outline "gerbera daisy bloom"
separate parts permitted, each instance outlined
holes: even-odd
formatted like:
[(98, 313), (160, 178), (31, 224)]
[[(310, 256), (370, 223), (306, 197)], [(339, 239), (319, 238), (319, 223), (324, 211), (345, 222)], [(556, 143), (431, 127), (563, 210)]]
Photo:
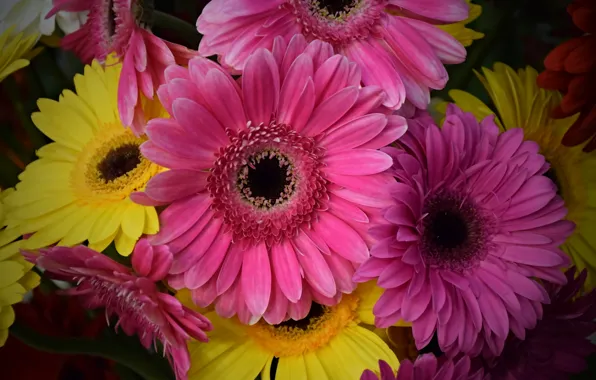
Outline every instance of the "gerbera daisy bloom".
[(36, 43), (39, 35), (32, 35), (28, 36), (21, 33), (14, 35), (13, 34), (14, 27), (8, 29), (1, 34), (0, 35), (0, 82), (2, 81), (11, 74), (24, 67), (28, 66), (30, 61), (22, 57), (29, 52)]
[(228, 317), (238, 313), (243, 321), (255, 323), (263, 314), (269, 323), (280, 323), (288, 313), (298, 320), (305, 316), (312, 301), (331, 306), (342, 293), (350, 293), (355, 286), (351, 280), (354, 267), (368, 258), (369, 250), (366, 240), (366, 230), (375, 220), (381, 207), (390, 204), (388, 188), (395, 180), (383, 172), (392, 165), (391, 157), (378, 149), (398, 139), (406, 130), (405, 118), (379, 113), (385, 95), (380, 88), (361, 88), (359, 67), (340, 55), (334, 55), (331, 45), (317, 41), (307, 44), (303, 36), (297, 34), (287, 47), (281, 37), (276, 40), (273, 52), (261, 48), (250, 57), (241, 78), (242, 87), (216, 63), (201, 57), (191, 59), (188, 69), (176, 66), (166, 69), (167, 83), (157, 92), (172, 119), (152, 119), (146, 128), (149, 140), (140, 147), (144, 155), (155, 162), (171, 169), (154, 177), (135, 201), (147, 204), (172, 203), (160, 216), (161, 232), (152, 239), (153, 244), (168, 244), (175, 256), (170, 283), (175, 289), (190, 288), (198, 304), (204, 306), (216, 301), (219, 312)]
[(33, 265), (26, 261), (19, 252), (19, 248), (22, 240), (16, 241), (21, 235), (17, 228), (5, 228), (6, 223), (4, 206), (3, 202), (6, 196), (14, 190), (5, 190), (0, 192), (0, 347), (4, 346), (9, 334), (8, 330), (15, 320), (15, 314), (13, 310), (12, 305), (22, 301), (24, 294), (39, 285), (39, 277), (36, 273), (31, 271)]
[(394, 157), (393, 173), (398, 181), (392, 191), (395, 203), (383, 211), (388, 224), (372, 227), (370, 233), (377, 241), (371, 249), (371, 258), (358, 269), (354, 279), (359, 282), (378, 277), (378, 286), (385, 289), (374, 309), (377, 327), (387, 326), (400, 319), (411, 323), (418, 349), (427, 346), (436, 330), (440, 349), (450, 355), (460, 351), (472, 355), (499, 355), (510, 329), (533, 328), (541, 313), (541, 303), (548, 303), (548, 297), (534, 277), (560, 283), (566, 282), (561, 270), (570, 260), (558, 247), (573, 231), (574, 223), (562, 220), (567, 211), (552, 181), (543, 174), (549, 169), (544, 157), (538, 154), (538, 144), (523, 140), (523, 129), (511, 129), (501, 134), (491, 117), (479, 123), (471, 115), (450, 104), (442, 130), (428, 116), (408, 121), (409, 130), (397, 143), (398, 148), (383, 149)]
[[(134, 204), (128, 196), (133, 192), (143, 189), (147, 182), (161, 168), (141, 156), (139, 148), (146, 138), (136, 136), (121, 124), (116, 106), (117, 86), (121, 65), (112, 62), (104, 69), (95, 61), (91, 66), (86, 66), (84, 75), (77, 75), (74, 80), (77, 94), (68, 90), (64, 91), (59, 100), (41, 99), (37, 102), (40, 110), (32, 115), (32, 119), (39, 130), (54, 141), (37, 151), (39, 159), (29, 164), (21, 174), (15, 192), (6, 197), (5, 203), (12, 208), (9, 214), (11, 226), (17, 224), (22, 234), (34, 233), (23, 245), (28, 249), (37, 249), (57, 243), (64, 246), (73, 246), (88, 240), (90, 248), (102, 251), (114, 240), (119, 254), (126, 255), (131, 253), (135, 243), (142, 234), (155, 234), (159, 226), (157, 214), (154, 207)], [(145, 102), (146, 113), (153, 117), (166, 115), (162, 107), (156, 102)]]
[(436, 24), (456, 23), (468, 18), (469, 8), (464, 0), (274, 0), (263, 1), (243, 0), (214, 0), (207, 4), (197, 22), (197, 28), (203, 35), (198, 51), (205, 56), (219, 54), (223, 65), (239, 70), (244, 68), (250, 54), (259, 48), (272, 48), (276, 36), (282, 36), (287, 43), (295, 34), (302, 33), (308, 41), (318, 39), (332, 44), (336, 52), (346, 55), (361, 66), (363, 85), (378, 85), (388, 93), (383, 105), (397, 109), (407, 100), (416, 107), (426, 109), (430, 99), (430, 89), (442, 89), (449, 78), (443, 63), (451, 64), (464, 62), (467, 51), (454, 37), (438, 28)]
[(118, 87), (118, 109), (124, 126), (130, 126), (137, 136), (143, 133), (146, 122), (150, 117), (144, 110), (141, 99), (143, 95), (149, 99), (153, 99), (156, 90), (164, 81), (164, 69), (173, 64), (187, 65), (188, 59), (198, 54), (180, 45), (163, 40), (151, 33), (152, 11), (151, 3), (140, 0), (54, 0), (54, 8), (48, 16), (52, 15), (59, 10), (76, 11), (89, 10), (88, 21), (77, 31), (66, 36), (62, 39), (64, 49), (73, 50), (86, 64), (96, 59), (103, 63), (107, 56), (115, 52), (117, 57), (124, 63)]
[(469, 7), (469, 15), (467, 19), (457, 23), (441, 25), (437, 25), (437, 27), (450, 34), (456, 38), (464, 47), (470, 46), (474, 40), (482, 39), (485, 35), (467, 27), (467, 25), (479, 18), (482, 13), (482, 7), (477, 4), (473, 4), (470, 0), (466, 0)]
[[(537, 71), (529, 67), (516, 71), (501, 63), (496, 63), (492, 71), (483, 67), (483, 75), (477, 74), (489, 94), (496, 112), (471, 94), (458, 90), (448, 92), (455, 103), (465, 111), (473, 113), (477, 120), (482, 120), (485, 116), (496, 114), (496, 121), (503, 131), (519, 127), (524, 130), (524, 139), (536, 142), (540, 152), (551, 166), (547, 174), (555, 182), (568, 210), (567, 219), (574, 222), (577, 226), (574, 232), (561, 247), (570, 257), (579, 270), (588, 269), (588, 277), (586, 284), (590, 289), (596, 287), (596, 236), (592, 233), (596, 226), (596, 198), (592, 196), (596, 183), (596, 178), (592, 173), (596, 163), (596, 156), (583, 153), (580, 147), (565, 147), (560, 144), (562, 137), (577, 120), (577, 116), (561, 119), (550, 118), (551, 110), (561, 102), (561, 95), (557, 92), (540, 89), (536, 83)], [(446, 102), (437, 107), (444, 114)]]
[[(377, 297), (370, 290), (374, 287), (373, 283), (360, 285), (352, 294), (345, 295), (337, 305), (330, 307), (314, 303), (306, 316), (299, 320), (288, 320), (272, 326), (262, 320), (251, 326), (243, 324), (236, 318), (228, 319), (220, 317), (216, 312), (210, 312), (205, 314), (212, 322), (215, 328), (208, 334), (210, 341), (208, 345), (190, 342), (191, 366), (189, 373), (189, 380), (217, 379), (253, 380), (260, 374), (262, 380), (298, 378), (308, 380), (336, 380), (355, 379), (367, 368), (375, 367), (379, 359), (386, 361), (393, 368), (398, 368), (398, 361), (387, 345), (365, 325), (374, 323), (372, 308)], [(276, 366), (273, 372), (271, 366)]]
[(387, 362), (379, 359), (379, 372), (368, 369), (362, 374), (360, 380), (482, 380), (484, 374), (482, 368), (476, 370), (472, 370), (470, 357), (464, 356), (455, 361), (451, 359), (439, 360), (432, 354), (426, 354), (418, 357), (413, 363), (409, 360), (401, 361), (400, 363), (399, 370), (395, 371)]
[(11, 25), (16, 26), (15, 32), (22, 32), (28, 35), (43, 35), (50, 36), (54, 32), (56, 24), (65, 32), (73, 32), (81, 27), (85, 19), (85, 13), (81, 12), (60, 12), (48, 18), (45, 17), (53, 7), (52, 0), (3, 0), (0, 4), (0, 31), (3, 31)]
[(68, 280), (78, 283), (75, 287), (65, 290), (64, 293), (75, 296), (80, 296), (88, 309), (105, 308), (107, 318), (115, 315), (118, 319), (118, 325), (128, 335), (138, 335), (143, 346), (147, 348), (153, 347), (158, 340), (163, 346), (164, 354), (168, 357), (178, 380), (187, 378), (186, 374), (190, 366), (189, 355), (186, 344), (191, 338), (201, 342), (208, 340), (205, 332), (211, 330), (212, 326), (208, 319), (202, 315), (182, 305), (174, 296), (160, 291), (156, 283), (164, 278), (172, 264), (172, 253), (164, 246), (155, 248), (145, 239), (141, 239), (135, 248), (132, 258), (133, 270), (116, 262), (104, 255), (85, 246), (67, 247), (54, 247), (38, 251), (23, 251), (26, 258), (62, 280)]
[(550, 284), (544, 285), (551, 299), (550, 305), (545, 305), (543, 317), (534, 329), (526, 332), (522, 330), (509, 337), (502, 354), (486, 367), (486, 371), (493, 380), (524, 379), (568, 379), (570, 375), (582, 373), (587, 367), (586, 358), (596, 352), (596, 346), (588, 338), (596, 332), (596, 290), (592, 290), (589, 294), (581, 295), (581, 291), (586, 275), (586, 270), (576, 277), (575, 267), (566, 272), (568, 283), (564, 286)]
[(596, 147), (596, 98), (592, 94), (593, 87), (596, 82), (596, 61), (593, 54), (596, 49), (596, 2), (589, 0), (576, 0), (566, 8), (571, 15), (575, 25), (585, 33), (582, 37), (577, 37), (563, 43), (550, 52), (544, 61), (545, 69), (538, 77), (538, 85), (543, 88), (562, 91), (565, 95), (559, 106), (552, 111), (552, 116), (556, 118), (566, 118), (579, 112), (580, 116), (565, 134), (561, 143), (567, 146), (573, 146), (580, 145), (589, 140), (588, 144), (583, 147), (585, 151), (593, 151)]

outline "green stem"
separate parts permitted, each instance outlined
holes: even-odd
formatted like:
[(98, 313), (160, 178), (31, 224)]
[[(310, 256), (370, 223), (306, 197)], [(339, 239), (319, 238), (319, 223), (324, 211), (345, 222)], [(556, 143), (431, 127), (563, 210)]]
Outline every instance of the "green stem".
[(155, 10), (152, 13), (152, 24), (160, 28), (175, 31), (179, 37), (183, 39), (187, 44), (195, 49), (198, 47), (201, 37), (195, 26), (181, 19), (169, 14)]
[(166, 370), (156, 362), (154, 357), (144, 350), (132, 348), (127, 344), (123, 344), (123, 341), (112, 334), (100, 337), (94, 340), (83, 338), (63, 338), (38, 334), (17, 321), (10, 327), (10, 333), (25, 344), (42, 351), (65, 354), (80, 354), (101, 357), (116, 362), (129, 368), (146, 380), (163, 380), (172, 378), (172, 373)]

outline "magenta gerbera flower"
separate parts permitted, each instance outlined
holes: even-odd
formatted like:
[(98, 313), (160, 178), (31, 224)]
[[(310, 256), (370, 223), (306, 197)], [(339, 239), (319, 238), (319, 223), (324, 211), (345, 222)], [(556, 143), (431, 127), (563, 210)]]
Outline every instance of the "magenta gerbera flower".
[(544, 175), (549, 166), (538, 152), (538, 144), (524, 140), (522, 129), (512, 129), (500, 134), (491, 116), (479, 124), (472, 116), (451, 105), (442, 129), (438, 128), (428, 116), (409, 121), (409, 130), (398, 142), (398, 148), (385, 149), (394, 159), (393, 173), (398, 181), (392, 191), (393, 205), (383, 211), (388, 224), (371, 228), (370, 234), (378, 239), (371, 251), (371, 258), (358, 269), (354, 279), (359, 282), (377, 277), (379, 286), (386, 289), (374, 308), (377, 325), (386, 327), (401, 319), (412, 322), (414, 338), (419, 349), (427, 346), (436, 330), (441, 351), (451, 353), (461, 351), (471, 354), (499, 355), (510, 330), (532, 329), (542, 314), (542, 303), (549, 303), (549, 296), (536, 278), (563, 284), (566, 278), (561, 270), (570, 261), (558, 247), (574, 229), (574, 224), (563, 220), (567, 211), (554, 183)]
[(395, 182), (391, 175), (383, 172), (392, 165), (392, 157), (376, 149), (397, 140), (406, 130), (405, 119), (379, 112), (385, 95), (380, 88), (360, 88), (360, 72), (356, 64), (341, 55), (334, 55), (331, 45), (317, 41), (308, 44), (299, 34), (287, 45), (280, 37), (275, 41), (273, 52), (261, 48), (249, 58), (240, 81), (241, 86), (217, 64), (203, 57), (190, 60), (188, 69), (176, 66), (166, 69), (167, 82), (157, 93), (172, 119), (152, 119), (147, 126), (148, 141), (140, 147), (146, 157), (170, 169), (149, 181), (145, 193), (133, 194), (133, 199), (142, 203), (172, 203), (160, 216), (161, 230), (152, 240), (152, 244), (168, 244), (174, 255), (170, 286), (191, 289), (196, 303), (203, 306), (216, 302), (216, 309), (223, 317), (238, 314), (243, 322), (255, 322), (262, 316), (272, 324), (280, 323), (288, 315), (295, 319), (305, 318), (312, 300), (324, 305), (334, 305), (342, 293), (350, 293), (355, 287), (351, 280), (355, 267), (370, 257), (365, 232), (371, 223), (380, 219), (379, 209), (391, 203), (387, 188)]
[(208, 319), (196, 312), (182, 305), (174, 296), (160, 291), (155, 283), (164, 278), (172, 264), (172, 255), (166, 247), (152, 247), (146, 239), (141, 239), (135, 248), (132, 258), (133, 271), (102, 254), (84, 246), (69, 248), (58, 246), (34, 252), (23, 252), (26, 258), (62, 280), (77, 282), (76, 286), (64, 291), (67, 294), (81, 297), (86, 308), (105, 308), (107, 318), (116, 315), (118, 322), (116, 327), (120, 327), (128, 335), (138, 335), (143, 346), (151, 349), (157, 340), (163, 345), (164, 353), (169, 359), (178, 380), (187, 378), (187, 372), (190, 367), (190, 359), (186, 343), (191, 338), (206, 342), (208, 340), (205, 331), (210, 331), (212, 327)]
[(573, 374), (581, 373), (587, 368), (586, 358), (596, 352), (596, 346), (587, 338), (596, 332), (596, 289), (582, 296), (581, 291), (584, 284), (587, 272), (585, 270), (575, 279), (576, 269), (572, 268), (566, 272), (568, 283), (564, 286), (546, 283), (545, 287), (551, 299), (551, 304), (544, 306), (544, 313), (542, 318), (534, 329), (526, 332), (522, 330), (515, 332), (507, 341), (502, 355), (488, 364), (486, 370), (494, 380), (522, 379), (567, 379)]
[(397, 374), (385, 361), (379, 360), (379, 371), (366, 370), (362, 375), (360, 380), (481, 380), (485, 376), (482, 368), (472, 370), (471, 361), (468, 356), (463, 356), (456, 360), (449, 359), (444, 357), (438, 360), (433, 354), (425, 354), (418, 357), (413, 363), (409, 360), (401, 361)]
[(74, 51), (84, 63), (90, 63), (94, 58), (103, 63), (109, 54), (115, 53), (118, 58), (124, 62), (119, 81), (118, 92), (118, 108), (123, 125), (130, 126), (137, 136), (143, 133), (146, 121), (140, 97), (142, 95), (149, 99), (153, 99), (156, 90), (164, 81), (164, 69), (174, 63), (186, 65), (189, 59), (198, 54), (183, 46), (163, 40), (150, 31), (152, 8), (140, 0), (54, 0), (54, 7), (48, 17), (59, 11), (89, 11), (87, 22), (78, 30), (65, 36), (62, 41), (63, 48)]
[(310, 41), (316, 39), (331, 43), (337, 52), (343, 54), (360, 65), (362, 72), (362, 82), (366, 85), (378, 85), (388, 93), (383, 105), (398, 109), (406, 99), (418, 108), (425, 109), (430, 101), (429, 89), (442, 89), (449, 78), (443, 63), (460, 63), (465, 60), (466, 50), (454, 37), (436, 27), (435, 24), (458, 22), (467, 18), (469, 10), (465, 0), (267, 0), (263, 1), (245, 0), (212, 0), (204, 9), (197, 22), (197, 28), (203, 35), (198, 51), (205, 56), (220, 54), (222, 64), (242, 71), (250, 54), (258, 48), (272, 48), (275, 36), (282, 36), (286, 42), (296, 34), (301, 33)]

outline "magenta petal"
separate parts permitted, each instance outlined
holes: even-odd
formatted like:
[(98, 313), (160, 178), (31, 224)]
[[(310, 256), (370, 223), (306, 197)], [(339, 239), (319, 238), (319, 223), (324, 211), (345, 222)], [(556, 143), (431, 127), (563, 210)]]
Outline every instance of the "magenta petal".
[[(188, 288), (195, 289), (202, 286), (214, 277), (215, 273), (217, 273), (225, 257), (232, 239), (231, 234), (218, 234), (217, 237), (209, 247), (207, 254), (204, 254), (192, 268), (185, 273), (185, 281)], [(214, 284), (217, 288), (217, 283)]]
[(384, 114), (370, 114), (360, 117), (340, 126), (324, 136), (321, 142), (328, 151), (339, 150), (348, 150), (359, 146), (372, 139), (380, 133), (381, 133), (387, 124), (387, 118)]
[(150, 243), (147, 239), (140, 239), (135, 246), (133, 251), (132, 258), (132, 265), (135, 272), (142, 276), (147, 276), (150, 272), (153, 259), (153, 250)]
[(318, 105), (314, 110), (308, 122), (300, 132), (307, 136), (315, 136), (326, 130), (342, 117), (354, 104), (357, 100), (359, 89), (354, 86), (352, 87), (347, 87), (327, 99)]
[(271, 293), (271, 268), (269, 260), (269, 253), (265, 243), (261, 243), (256, 246), (247, 248), (244, 254), (241, 277), (241, 282), (246, 304), (250, 312), (256, 316), (262, 316), (268, 306)]
[[(340, 219), (327, 212), (323, 212), (319, 214), (319, 219), (318, 223), (314, 224), (314, 233), (324, 239), (331, 249), (341, 256), (353, 262), (360, 263), (369, 258), (369, 250), (364, 241), (354, 229)], [(343, 239), (337, 239), (337, 236), (341, 236)]]
[(506, 246), (504, 251), (500, 256), (502, 259), (517, 263), (537, 266), (542, 267), (552, 267), (559, 266), (565, 263), (565, 260), (559, 255), (551, 250), (544, 249), (536, 247), (516, 246)]
[(160, 232), (152, 237), (151, 242), (154, 246), (168, 243), (181, 235), (186, 231), (198, 220), (211, 204), (211, 200), (209, 196), (204, 194), (198, 194), (198, 195), (182, 200), (175, 202), (163, 211), (160, 216)]
[(220, 295), (227, 291), (235, 282), (239, 275), (243, 260), (243, 250), (239, 244), (232, 244), (228, 251), (218, 276), (217, 283), (217, 293)]
[(387, 154), (377, 150), (363, 149), (354, 149), (335, 153), (329, 153), (326, 157), (325, 162), (327, 166), (324, 170), (335, 174), (352, 175), (368, 175), (380, 173), (389, 168), (393, 163), (392, 158)]
[[(330, 297), (335, 296), (337, 291), (333, 273), (317, 247), (303, 234), (300, 234), (293, 239), (296, 246), (296, 255), (304, 272), (305, 279), (313, 288), (325, 296)], [(351, 279), (351, 273), (345, 277)]]
[(150, 179), (147, 184), (146, 193), (150, 198), (160, 202), (172, 202), (176, 200), (197, 194), (205, 189), (207, 182), (208, 173), (189, 170), (172, 170), (160, 173)]

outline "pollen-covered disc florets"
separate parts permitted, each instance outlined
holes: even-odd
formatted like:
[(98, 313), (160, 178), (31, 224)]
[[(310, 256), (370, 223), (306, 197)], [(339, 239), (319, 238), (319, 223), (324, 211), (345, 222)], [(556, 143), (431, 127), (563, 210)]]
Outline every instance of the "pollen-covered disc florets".
[(212, 207), (216, 212), (220, 212), (237, 240), (248, 239), (253, 243), (267, 241), (269, 245), (284, 238), (291, 238), (297, 234), (300, 227), (313, 221), (313, 212), (324, 208), (328, 198), (326, 182), (321, 172), (323, 151), (312, 138), (302, 136), (288, 126), (272, 122), (268, 125), (249, 126), (237, 134), (231, 133), (229, 145), (221, 150), (208, 179), (207, 188), (213, 199)]

